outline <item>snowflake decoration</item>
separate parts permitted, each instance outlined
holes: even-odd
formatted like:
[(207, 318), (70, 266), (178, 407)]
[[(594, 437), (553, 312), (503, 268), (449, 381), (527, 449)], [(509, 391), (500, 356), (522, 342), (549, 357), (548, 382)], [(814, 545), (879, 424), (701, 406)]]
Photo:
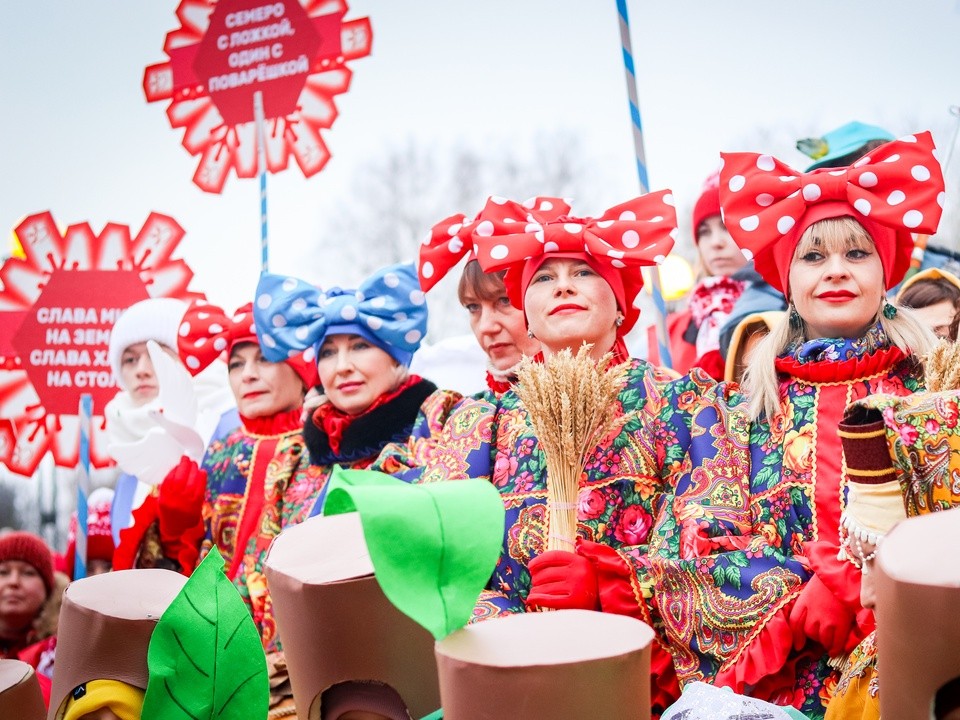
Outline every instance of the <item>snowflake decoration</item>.
[[(148, 297), (171, 297), (184, 300), (203, 299), (203, 295), (187, 290), (193, 273), (182, 259), (171, 258), (185, 232), (173, 218), (152, 212), (134, 238), (128, 226), (109, 222), (98, 235), (87, 222), (70, 226), (61, 234), (50, 211), (27, 217), (14, 231), (24, 250), (24, 258), (11, 257), (0, 268), (0, 385), (0, 461), (14, 473), (32, 476), (44, 454), (51, 452), (58, 467), (76, 467), (79, 457), (78, 395), (83, 391), (74, 384), (68, 389), (52, 389), (37, 380), (46, 370), (37, 366), (38, 349), (23, 351), (32, 328), (34, 336), (65, 331), (52, 324), (37, 329), (39, 299), (55, 287), (69, 290), (69, 306), (79, 308), (99, 305), (101, 298), (128, 298), (131, 302)], [(103, 401), (98, 404), (95, 393), (90, 452), (93, 467), (103, 467), (113, 463), (105, 451)], [(103, 339), (109, 336), (101, 334), (96, 341), (80, 339), (81, 345), (68, 345), (72, 350), (105, 353)], [(114, 385), (89, 389), (109, 398), (118, 390)], [(134, 288), (125, 295), (112, 286), (114, 279)], [(97, 319), (108, 330), (112, 316)], [(93, 287), (90, 281), (94, 278), (104, 284)]]
[[(292, 156), (306, 178), (318, 173), (331, 157), (320, 132), (331, 127), (338, 114), (334, 96), (347, 92), (352, 74), (345, 63), (369, 55), (373, 36), (369, 18), (342, 20), (349, 9), (345, 0), (284, 0), (267, 4), (261, 0), (182, 0), (176, 12), (181, 27), (167, 34), (164, 49), (170, 60), (145, 68), (143, 87), (147, 102), (171, 101), (166, 111), (172, 128), (184, 128), (182, 143), (189, 153), (200, 158), (193, 180), (203, 191), (221, 193), (231, 168), (239, 178), (252, 178), (258, 173), (256, 126), (252, 119), (252, 101), (242, 103), (242, 112), (236, 110), (237, 95), (263, 88), (266, 120), (265, 131), (266, 166), (272, 174), (286, 169)], [(282, 71), (287, 65), (296, 67), (289, 83), (267, 82), (261, 79)], [(284, 58), (284, 41), (297, 44), (299, 56)], [(279, 86), (284, 84), (289, 101), (275, 97)], [(219, 76), (210, 67), (230, 61)], [(237, 18), (249, 19), (249, 25), (241, 25)], [(230, 90), (220, 90), (229, 80)], [(259, 81), (250, 80), (259, 71)]]

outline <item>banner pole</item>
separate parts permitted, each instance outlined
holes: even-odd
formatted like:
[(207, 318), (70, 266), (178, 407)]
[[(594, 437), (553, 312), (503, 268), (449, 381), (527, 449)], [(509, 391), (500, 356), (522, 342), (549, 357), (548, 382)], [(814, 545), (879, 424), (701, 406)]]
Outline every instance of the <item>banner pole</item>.
[[(633, 132), (636, 162), (641, 194), (649, 193), (649, 184), (645, 154), (642, 124), (640, 114), (628, 14), (625, 0), (616, 0), (619, 18), (620, 32), (625, 75)], [(666, 318), (667, 314), (658, 265), (646, 269), (656, 311), (657, 340), (661, 365), (672, 369), (672, 359), (669, 347), (669, 339)]]
[(77, 471), (77, 522), (73, 579), (78, 580), (87, 576), (88, 505), (87, 501), (91, 490), (90, 481), (90, 438), (92, 423), (92, 395), (85, 393), (80, 396), (78, 417), (80, 438), (79, 453), (79, 461)]
[(254, 94), (254, 110), (258, 151), (258, 158), (260, 189), (261, 250), (261, 270), (265, 272), (269, 270), (268, 235), (267, 190), (267, 173), (265, 131), (265, 121), (262, 91), (258, 90)]

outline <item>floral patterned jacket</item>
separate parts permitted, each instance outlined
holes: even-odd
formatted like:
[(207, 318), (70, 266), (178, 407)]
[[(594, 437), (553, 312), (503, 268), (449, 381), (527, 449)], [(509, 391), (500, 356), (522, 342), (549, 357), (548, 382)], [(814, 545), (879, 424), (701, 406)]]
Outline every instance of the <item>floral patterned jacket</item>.
[[(813, 361), (796, 354), (779, 358), (781, 412), (771, 421), (749, 422), (744, 399), (732, 386), (722, 383), (695, 397), (683, 383), (665, 388), (665, 405), (649, 423), (668, 437), (670, 488), (649, 544), (655, 600), (651, 613), (658, 613), (681, 681), (703, 680), (782, 705), (794, 705), (810, 717), (822, 717), (833, 679), (823, 648), (810, 640), (797, 652), (788, 618), (796, 599), (815, 572), (834, 595), (854, 615), (859, 609), (859, 570), (837, 559), (839, 518), (846, 498), (846, 480), (837, 426), (848, 403), (880, 391), (903, 396), (919, 389), (919, 366), (895, 347), (882, 346), (869, 352), (860, 347), (845, 357)], [(849, 645), (862, 638), (871, 621), (864, 619), (862, 628), (855, 626)]]
[[(511, 391), (499, 396), (465, 400), (453, 411), (439, 438), (433, 442), (430, 456), (414, 471), (400, 474), (410, 481), (427, 482), (474, 477), (488, 478), (500, 491), (507, 511), (502, 553), (492, 577), (474, 610), (474, 621), (510, 613), (526, 612), (525, 601), (530, 589), (530, 575), (527, 568), (530, 559), (545, 551), (548, 519), (545, 459), (518, 396)], [(605, 611), (629, 614), (652, 623), (644, 598), (650, 594), (646, 560), (646, 545), (658, 503), (666, 489), (653, 459), (669, 453), (666, 436), (653, 437), (640, 429), (640, 410), (648, 403), (659, 403), (659, 389), (677, 375), (641, 360), (632, 360), (625, 388), (620, 392), (618, 412), (630, 416), (625, 425), (603, 441), (587, 461), (579, 498), (579, 538), (613, 549), (600, 573), (601, 605)]]

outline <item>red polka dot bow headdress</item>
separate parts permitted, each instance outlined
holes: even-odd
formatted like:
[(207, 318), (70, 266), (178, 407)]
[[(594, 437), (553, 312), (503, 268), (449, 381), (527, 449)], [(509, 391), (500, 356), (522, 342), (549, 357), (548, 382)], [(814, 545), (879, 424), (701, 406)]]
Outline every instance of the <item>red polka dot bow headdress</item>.
[(660, 264), (672, 248), (677, 234), (676, 213), (671, 192), (664, 190), (645, 195), (610, 208), (597, 218), (561, 216), (546, 220), (531, 219), (528, 209), (520, 204), (498, 198), (490, 198), (473, 227), (472, 236), (479, 262), (486, 273), (507, 269), (504, 280), (511, 302), (522, 310), (524, 289), (538, 266), (549, 257), (582, 257), (596, 269), (612, 287), (625, 320), (618, 330), (621, 336), (632, 328), (640, 314), (633, 303), (643, 284), (639, 267)]
[[(467, 254), (469, 260), (476, 259), (471, 236), (478, 218), (470, 220), (461, 212), (447, 218), (434, 225), (430, 234), (424, 240), (420, 248), (417, 270), (421, 287), (425, 293), (435, 285)], [(553, 197), (538, 196), (521, 203), (527, 210), (528, 221), (542, 223), (565, 215), (570, 212), (570, 205), (565, 199)]]
[(908, 267), (913, 245), (911, 232), (935, 233), (944, 204), (944, 182), (940, 164), (933, 154), (934, 144), (929, 131), (897, 140), (878, 147), (849, 167), (836, 169), (821, 168), (804, 175), (770, 156), (751, 153), (722, 153), (721, 200), (726, 228), (746, 256), (754, 259), (756, 270), (772, 285), (787, 294), (790, 265), (800, 237), (811, 224), (827, 218), (850, 216), (862, 224), (874, 240), (884, 270), (887, 289), (902, 279)]
[[(178, 354), (191, 374), (196, 375), (211, 364), (224, 352), (229, 352), (235, 344), (245, 342), (258, 344), (252, 302), (239, 307), (230, 317), (222, 308), (214, 305), (193, 303), (185, 313), (178, 332)], [(315, 364), (312, 359), (295, 354), (286, 360), (302, 379), (308, 388), (318, 383)]]

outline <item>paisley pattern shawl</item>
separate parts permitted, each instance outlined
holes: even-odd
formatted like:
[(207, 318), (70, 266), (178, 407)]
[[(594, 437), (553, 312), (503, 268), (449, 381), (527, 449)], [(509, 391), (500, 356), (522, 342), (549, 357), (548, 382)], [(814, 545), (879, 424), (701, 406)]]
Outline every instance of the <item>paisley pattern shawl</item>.
[(679, 382), (664, 389), (665, 414), (680, 456), (650, 541), (654, 597), (681, 682), (701, 680), (731, 687), (736, 691), (780, 704), (792, 704), (811, 717), (821, 717), (835, 681), (820, 647), (810, 643), (799, 651), (793, 650), (793, 635), (787, 623), (788, 611), (814, 570), (810, 549), (819, 543), (838, 544), (838, 520), (845, 502), (846, 483), (836, 427), (848, 403), (881, 391), (903, 396), (919, 389), (918, 367), (894, 347), (867, 352), (870, 343), (864, 342), (845, 361), (813, 361), (785, 356), (777, 364), (782, 373), (781, 412), (774, 419), (749, 423), (744, 399), (723, 383), (695, 397)]

